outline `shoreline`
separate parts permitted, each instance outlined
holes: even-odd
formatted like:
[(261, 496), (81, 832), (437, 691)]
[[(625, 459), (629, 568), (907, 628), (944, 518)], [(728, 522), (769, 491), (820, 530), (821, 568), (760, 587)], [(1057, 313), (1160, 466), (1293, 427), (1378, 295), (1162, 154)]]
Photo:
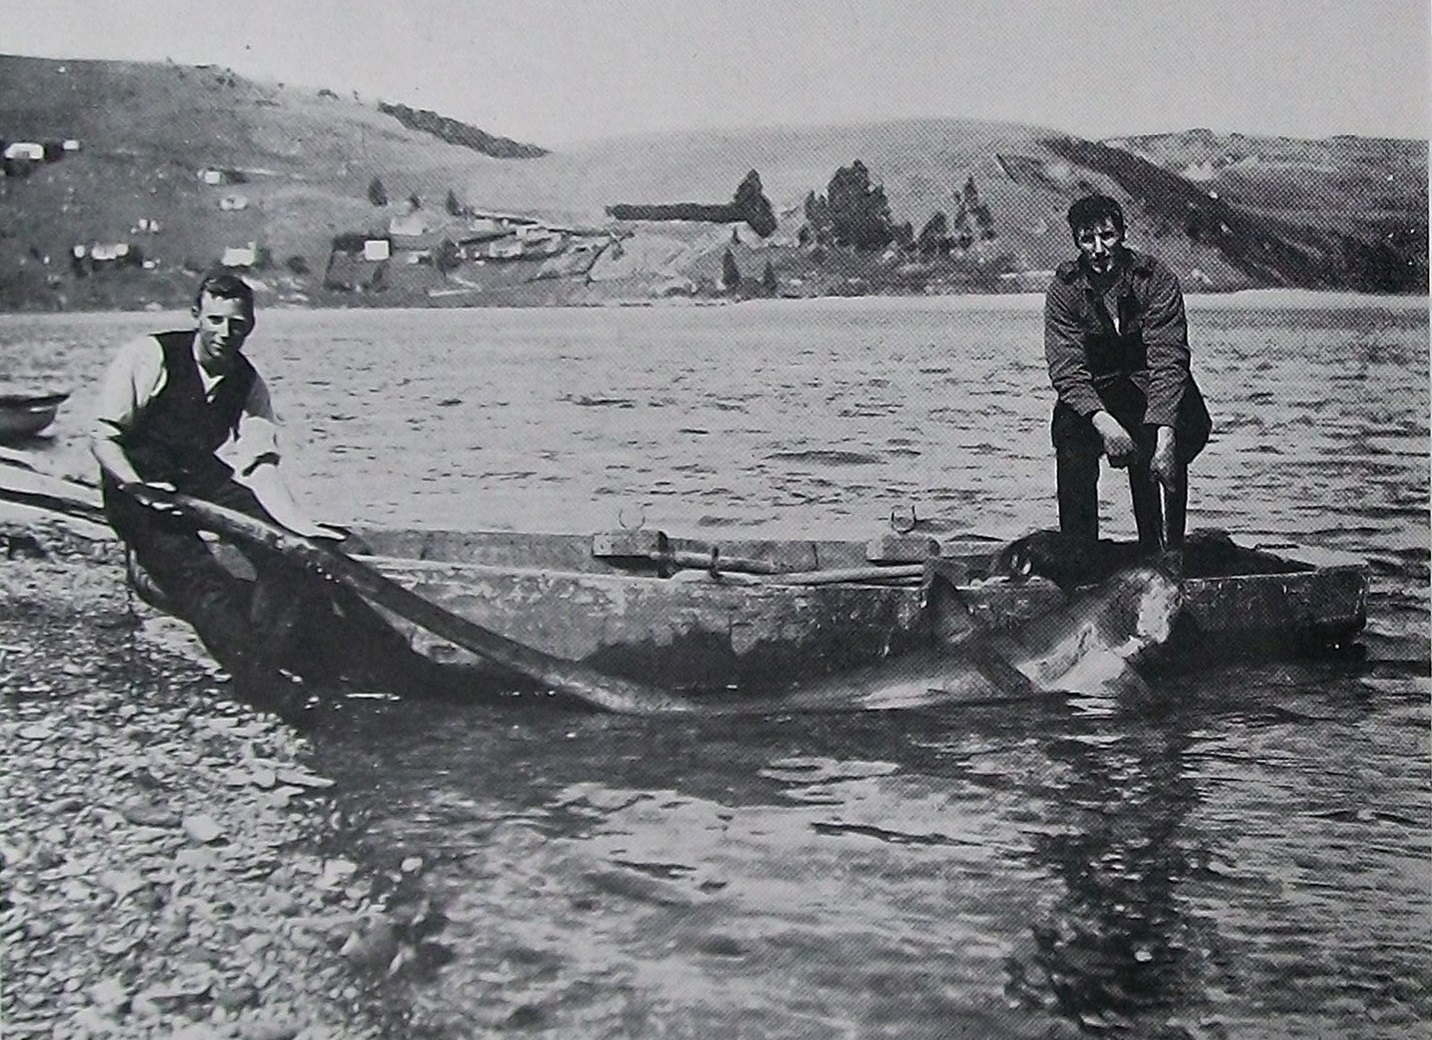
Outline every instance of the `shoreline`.
[(399, 881), (415, 886), (420, 863), (395, 873), (355, 861), (332, 781), (313, 772), (311, 743), (289, 724), (236, 698), (185, 626), (132, 603), (124, 589), (117, 543), (91, 542), (55, 526), (0, 517), (8, 557), (0, 574), (0, 738), (7, 750), (0, 773), (7, 804), (0, 825), (0, 863), (6, 890), (0, 921), (6, 984), (0, 994), (0, 1019), (7, 1037), (237, 1037), (247, 1040), (369, 1038), (384, 1035), (382, 1002), (369, 982), (412, 951), (400, 943), (402, 910), (392, 900)]
[[(487, 302), (469, 306), (397, 305), (388, 306), (328, 305), (272, 299), (262, 303), (263, 311), (291, 314), (366, 313), (385, 315), (424, 312), (556, 311), (673, 310), (723, 309), (727, 307), (781, 307), (823, 309), (904, 309), (1024, 311), (1041, 309), (1045, 294), (1036, 292), (986, 293), (833, 295), (801, 297), (699, 298), (662, 297), (537, 304), (511, 304)], [(1380, 294), (1292, 288), (1254, 288), (1215, 292), (1185, 291), (1185, 300), (1190, 310), (1240, 309), (1351, 310), (1382, 308), (1399, 311), (1432, 310), (1432, 296), (1425, 294)], [(163, 317), (189, 314), (185, 307), (139, 307), (116, 309), (79, 308), (58, 310), (0, 310), (0, 320), (59, 321), (125, 315)]]

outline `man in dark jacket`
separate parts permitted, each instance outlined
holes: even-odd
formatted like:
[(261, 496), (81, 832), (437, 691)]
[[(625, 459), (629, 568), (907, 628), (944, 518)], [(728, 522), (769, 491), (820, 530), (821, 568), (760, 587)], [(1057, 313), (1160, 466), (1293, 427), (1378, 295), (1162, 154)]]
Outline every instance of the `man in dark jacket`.
[(1086, 545), (1098, 539), (1098, 480), (1101, 455), (1114, 467), (1127, 468), (1140, 545), (1148, 549), (1179, 546), (1183, 541), (1187, 495), (1187, 465), (1206, 445), (1212, 425), (1202, 397), (1192, 377), (1184, 302), (1176, 277), (1159, 260), (1126, 247), (1124, 215), (1116, 200), (1097, 194), (1074, 202), (1067, 218), (1080, 256), (1058, 268), (1046, 295), (1044, 326), (1046, 361), (1057, 398), (1051, 428), (1056, 457), (1060, 529), (1066, 535)]
[(100, 468), (105, 515), (169, 607), (191, 624), (212, 654), (240, 679), (250, 684), (275, 673), (302, 599), (293, 570), (277, 558), (246, 550), (260, 578), (254, 587), (238, 579), (218, 562), (193, 526), (180, 515), (141, 504), (132, 493), (147, 485), (204, 499), (310, 536), (342, 538), (341, 533), (314, 523), (300, 511), (279, 474), (276, 426), (267, 386), (241, 351), (256, 322), (252, 289), (237, 275), (219, 273), (202, 280), (191, 311), (197, 327), (144, 337), (126, 344), (113, 359), (98, 393), (91, 444)]

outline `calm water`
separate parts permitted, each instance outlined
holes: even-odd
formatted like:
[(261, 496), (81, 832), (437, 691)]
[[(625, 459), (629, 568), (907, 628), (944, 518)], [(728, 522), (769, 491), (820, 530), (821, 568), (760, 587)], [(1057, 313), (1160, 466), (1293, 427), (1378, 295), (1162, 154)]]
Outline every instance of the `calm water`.
[[(1426, 302), (1264, 297), (1191, 301), (1196, 371), (1215, 416), (1216, 436), (1194, 469), (1191, 524), (1286, 537), (1363, 554), (1376, 568), (1365, 662), (1224, 668), (1158, 682), (1147, 699), (1091, 714), (1067, 703), (842, 717), (638, 721), (548, 707), (350, 703), (316, 737), (323, 766), (340, 780), (361, 855), (380, 867), (424, 855), (424, 895), (441, 909), (447, 965), (388, 983), (391, 999), (425, 1029), (458, 1037), (512, 1029), (560, 1037), (1049, 1037), (1388, 1037), (1432, 1035), (1432, 840), (1428, 692), (1428, 319)], [(264, 313), (250, 351), (274, 384), (302, 497), (318, 516), (416, 525), (589, 531), (644, 520), (676, 532), (872, 534), (912, 507), (930, 529), (1012, 536), (1054, 521), (1038, 306), (1022, 299), (943, 299), (592, 310)], [(88, 470), (80, 439), (89, 389), (118, 337), (171, 324), (155, 314), (0, 318), (0, 345), (12, 379), (53, 378), (77, 389), (44, 451), (60, 470)], [(1124, 488), (1106, 482), (1108, 532), (1131, 534)]]

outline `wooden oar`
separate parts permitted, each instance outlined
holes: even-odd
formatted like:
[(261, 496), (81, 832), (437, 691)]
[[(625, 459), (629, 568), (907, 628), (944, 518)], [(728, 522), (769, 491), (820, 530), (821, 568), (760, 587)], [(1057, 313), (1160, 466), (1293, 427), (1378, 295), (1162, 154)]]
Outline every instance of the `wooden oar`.
[(774, 574), (778, 569), (775, 564), (765, 560), (723, 555), (717, 546), (706, 546), (701, 549), (683, 549), (672, 547), (667, 533), (654, 529), (639, 529), (634, 531), (601, 532), (593, 536), (592, 553), (595, 558), (637, 560), (657, 565), (665, 573), (681, 568), (705, 570), (713, 574)]
[(98, 524), (107, 524), (98, 490), (70, 481), (47, 476), (34, 470), (22, 461), (2, 458), (0, 468), (0, 499), (49, 511)]
[(144, 487), (135, 490), (135, 497), (146, 505), (176, 507), (195, 524), (220, 535), (263, 547), (331, 578), (375, 604), (401, 616), (429, 632), (569, 696), (573, 696), (602, 709), (622, 714), (645, 715), (696, 712), (693, 702), (634, 681), (605, 674), (577, 662), (562, 659), (516, 641), (441, 608), (366, 565), (321, 542), (201, 500)]
[(926, 572), (925, 563), (907, 564), (877, 565), (796, 572), (788, 572), (772, 574), (759, 579), (762, 584), (817, 585), (848, 583), (901, 583), (922, 581)]

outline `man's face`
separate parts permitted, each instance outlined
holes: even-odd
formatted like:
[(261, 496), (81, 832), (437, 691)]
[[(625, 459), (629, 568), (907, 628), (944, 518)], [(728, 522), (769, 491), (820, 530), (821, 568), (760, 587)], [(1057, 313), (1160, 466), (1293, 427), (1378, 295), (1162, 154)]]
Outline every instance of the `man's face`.
[(253, 328), (253, 317), (242, 300), (216, 297), (206, 292), (201, 296), (199, 304), (192, 310), (198, 325), (199, 361), (209, 371), (217, 373), (227, 370)]
[(1105, 275), (1113, 271), (1118, 261), (1119, 248), (1123, 245), (1124, 231), (1118, 228), (1112, 219), (1107, 218), (1101, 223), (1081, 228), (1075, 235), (1075, 242), (1087, 267), (1096, 274)]

